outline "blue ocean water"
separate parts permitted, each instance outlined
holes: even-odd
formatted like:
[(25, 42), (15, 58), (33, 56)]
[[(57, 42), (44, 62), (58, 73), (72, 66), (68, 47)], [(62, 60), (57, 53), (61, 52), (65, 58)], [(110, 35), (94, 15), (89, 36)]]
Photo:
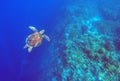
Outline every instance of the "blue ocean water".
[[(120, 24), (120, 0), (108, 0), (110, 1), (101, 0), (45, 0), (2, 0), (0, 4), (0, 40), (1, 44), (0, 49), (0, 81), (120, 81)], [(45, 34), (49, 36), (52, 41), (49, 42), (43, 38), (42, 44), (38, 47), (33, 48), (33, 50), (29, 53), (27, 49), (24, 49), (24, 45), (26, 44), (25, 39), (26, 41), (27, 36), (33, 33), (33, 31), (29, 29), (29, 26), (35, 26), (39, 31), (43, 29), (45, 30)]]

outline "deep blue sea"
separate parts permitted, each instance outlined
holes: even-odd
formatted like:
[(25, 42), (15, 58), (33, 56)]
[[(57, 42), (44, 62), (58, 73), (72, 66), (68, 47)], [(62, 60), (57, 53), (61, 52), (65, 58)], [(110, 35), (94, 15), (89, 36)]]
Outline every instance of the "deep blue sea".
[[(1, 0), (0, 3), (0, 81), (120, 81), (120, 0)], [(28, 26), (34, 26), (39, 32), (43, 29), (46, 31), (41, 35), (47, 35), (50, 39), (50, 43), (43, 37), (42, 43), (38, 46), (33, 48), (31, 52), (28, 52), (28, 49), (24, 47), (26, 43), (26, 38), (30, 35), (36, 32), (32, 30)]]

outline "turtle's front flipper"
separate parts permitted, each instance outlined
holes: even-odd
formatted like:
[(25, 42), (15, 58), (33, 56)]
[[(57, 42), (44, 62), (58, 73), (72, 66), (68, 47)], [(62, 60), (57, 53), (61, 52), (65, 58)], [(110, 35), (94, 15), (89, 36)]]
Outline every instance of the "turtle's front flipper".
[(28, 50), (29, 54), (31, 52), (33, 47), (29, 47)]
[(29, 26), (29, 28), (35, 32), (39, 31), (33, 26)]
[(43, 34), (45, 35), (42, 35), (42, 37), (49, 41), (50, 41), (50, 39), (47, 35)]

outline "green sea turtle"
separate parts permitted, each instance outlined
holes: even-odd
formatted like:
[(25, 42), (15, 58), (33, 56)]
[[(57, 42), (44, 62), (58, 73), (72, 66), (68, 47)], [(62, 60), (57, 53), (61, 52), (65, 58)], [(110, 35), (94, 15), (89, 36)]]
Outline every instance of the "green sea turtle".
[(28, 52), (31, 52), (33, 47), (35, 47), (39, 46), (42, 42), (43, 38), (44, 38), (49, 41), (50, 41), (50, 39), (47, 35), (43, 34), (45, 31), (46, 30), (42, 30), (38, 32), (38, 31), (35, 27), (31, 26), (29, 26), (30, 29), (34, 31), (34, 33), (30, 34), (26, 39), (26, 43), (24, 47), (24, 48), (28, 48)]

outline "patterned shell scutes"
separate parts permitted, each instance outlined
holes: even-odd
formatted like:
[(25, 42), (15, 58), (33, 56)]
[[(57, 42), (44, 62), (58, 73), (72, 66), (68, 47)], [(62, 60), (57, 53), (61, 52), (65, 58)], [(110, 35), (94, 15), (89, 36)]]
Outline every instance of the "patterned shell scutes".
[(40, 43), (41, 45), (42, 40), (42, 36), (37, 32), (32, 34), (27, 38), (27, 44), (30, 46), (35, 47), (39, 45)]

